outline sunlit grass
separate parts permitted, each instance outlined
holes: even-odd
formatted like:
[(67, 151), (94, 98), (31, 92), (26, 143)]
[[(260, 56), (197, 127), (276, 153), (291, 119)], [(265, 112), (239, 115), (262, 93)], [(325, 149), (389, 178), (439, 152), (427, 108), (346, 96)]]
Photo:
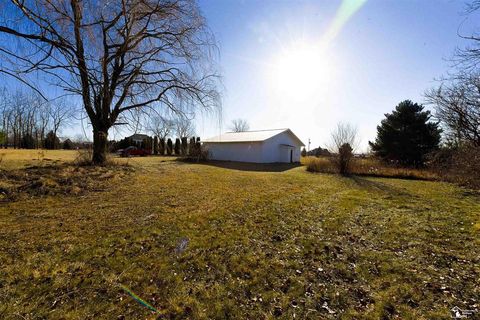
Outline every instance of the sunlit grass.
[(346, 178), (335, 175), (307, 173), (304, 167), (267, 172), (251, 171), (248, 166), (225, 168), (218, 165), (189, 164), (162, 157), (128, 159), (134, 171), (80, 195), (34, 196), (0, 204), (0, 318), (96, 319), (100, 318), (153, 319), (159, 316), (133, 299), (121, 286), (127, 287), (166, 318), (189, 319), (339, 319), (432, 319), (449, 318), (449, 309), (455, 306), (469, 308), (478, 303), (480, 267), (480, 198), (474, 192), (441, 182), (363, 177)]
[(33, 149), (29, 150), (25, 149), (0, 149), (0, 168), (7, 169), (16, 169), (34, 165), (51, 164), (73, 161), (77, 157), (77, 152), (72, 150), (55, 150)]

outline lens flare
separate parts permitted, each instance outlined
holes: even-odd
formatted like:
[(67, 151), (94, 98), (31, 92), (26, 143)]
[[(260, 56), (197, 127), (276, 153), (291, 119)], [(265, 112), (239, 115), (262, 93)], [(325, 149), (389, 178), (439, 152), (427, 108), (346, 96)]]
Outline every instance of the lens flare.
[(359, 10), (368, 0), (343, 0), (332, 22), (323, 37), (322, 41), (326, 46), (337, 36), (343, 27), (354, 14), (359, 11)]
[(285, 99), (292, 102), (306, 102), (318, 100), (319, 96), (324, 95), (334, 77), (334, 58), (328, 50), (331, 43), (351, 17), (365, 4), (367, 0), (343, 0), (327, 30), (320, 39), (313, 40), (308, 40), (302, 37), (293, 41), (282, 47), (282, 49), (274, 60), (270, 69), (271, 82), (277, 95), (281, 95)]

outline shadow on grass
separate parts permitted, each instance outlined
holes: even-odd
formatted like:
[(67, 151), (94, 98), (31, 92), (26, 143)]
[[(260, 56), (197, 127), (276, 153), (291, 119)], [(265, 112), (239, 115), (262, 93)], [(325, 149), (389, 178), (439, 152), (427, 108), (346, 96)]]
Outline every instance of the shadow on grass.
[(257, 163), (235, 162), (231, 161), (217, 161), (211, 160), (207, 162), (200, 162), (199, 164), (216, 167), (234, 170), (243, 171), (268, 172), (283, 172), (303, 165), (296, 163), (273, 163), (269, 164)]
[(406, 173), (393, 173), (395, 174), (389, 173), (353, 173), (353, 175), (360, 177), (372, 177), (383, 178), (398, 179), (409, 180), (430, 181), (435, 181), (439, 180), (437, 177), (425, 175), (417, 175), (419, 174), (404, 172)]
[(352, 180), (360, 187), (368, 189), (372, 189), (380, 191), (394, 195), (400, 196), (413, 197), (410, 193), (400, 188), (394, 187), (388, 184), (377, 181), (373, 181), (366, 178), (369, 176), (352, 175), (347, 177)]

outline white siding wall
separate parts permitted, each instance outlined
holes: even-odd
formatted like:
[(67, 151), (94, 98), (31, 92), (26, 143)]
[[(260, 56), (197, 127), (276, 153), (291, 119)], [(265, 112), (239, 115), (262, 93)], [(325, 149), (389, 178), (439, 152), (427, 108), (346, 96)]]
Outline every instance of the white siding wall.
[(262, 142), (246, 142), (224, 143), (212, 143), (204, 142), (203, 144), (205, 148), (209, 151), (209, 155), (211, 159), (218, 160), (230, 161), (249, 162), (262, 163)]
[[(227, 142), (221, 143), (207, 142), (203, 142), (204, 147), (208, 149), (210, 158), (214, 160), (233, 161), (246, 162), (263, 163), (290, 162), (290, 150), (293, 150), (293, 162), (299, 162), (301, 154), (301, 147), (296, 140), (288, 132), (284, 132), (262, 142)], [(294, 147), (284, 146), (282, 145), (289, 145)]]
[(290, 162), (290, 148), (283, 146), (281, 144), (294, 146), (293, 151), (293, 162), (299, 162), (301, 153), (301, 147), (296, 140), (290, 134), (286, 132), (282, 132), (282, 133), (264, 141), (263, 156), (264, 162), (268, 163), (275, 162)]

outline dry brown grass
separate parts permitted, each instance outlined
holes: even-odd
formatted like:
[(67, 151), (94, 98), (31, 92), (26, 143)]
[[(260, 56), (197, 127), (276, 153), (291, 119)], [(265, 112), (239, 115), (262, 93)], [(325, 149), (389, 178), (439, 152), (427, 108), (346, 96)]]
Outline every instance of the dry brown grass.
[(77, 152), (73, 150), (55, 150), (33, 149), (0, 149), (0, 158), (2, 159), (0, 163), (0, 169), (10, 170), (11, 169), (17, 169), (32, 166), (37, 166), (57, 164), (69, 162), (73, 161), (77, 155)]
[[(47, 166), (67, 164), (74, 164), (80, 166), (89, 165), (92, 153), (88, 150), (57, 150), (35, 149), (0, 149), (0, 170), (12, 170), (38, 166)], [(134, 164), (138, 161), (138, 157), (124, 158), (119, 157), (113, 154), (110, 154), (108, 160), (107, 165), (115, 165)], [(177, 157), (161, 157), (166, 160), (171, 160)]]
[(329, 173), (337, 173), (338, 171), (335, 167), (332, 161), (330, 161), (328, 157), (320, 157), (309, 156), (301, 158), (301, 163), (305, 165), (306, 166), (306, 170), (310, 172)]
[(100, 191), (109, 187), (113, 182), (122, 183), (122, 180), (127, 179), (128, 174), (134, 170), (129, 164), (129, 159), (121, 159), (110, 156), (105, 166), (91, 166), (91, 152), (87, 150), (48, 150), (6, 149), (0, 151), (0, 202), (22, 201), (27, 198), (57, 195), (66, 195), (81, 196), (93, 191)]
[[(245, 167), (228, 168), (223, 166), (179, 162), (167, 157), (141, 157), (128, 159), (135, 172), (122, 179), (112, 177), (117, 167), (102, 167), (105, 179), (95, 176), (92, 167), (78, 167), (82, 175), (90, 176), (94, 187), (97, 180), (107, 183), (105, 190), (88, 190), (79, 196), (61, 193), (29, 196), (0, 204), (0, 319), (449, 319), (452, 306), (468, 309), (478, 308), (480, 265), (480, 199), (478, 194), (447, 183), (427, 181), (319, 174), (309, 174), (302, 166), (281, 171), (271, 170), (255, 171)], [(153, 312), (139, 304), (126, 293), (122, 286), (127, 287), (158, 310)], [(43, 172), (42, 179), (55, 179), (56, 171)]]
[[(352, 162), (350, 170), (352, 175), (379, 177), (399, 178), (406, 179), (433, 180), (437, 180), (440, 178), (435, 173), (425, 169), (416, 169), (393, 166), (389, 166), (379, 160), (372, 158), (354, 158)], [(307, 171), (311, 172), (330, 173), (338, 173), (338, 170), (332, 161), (327, 157), (306, 157), (302, 159), (302, 163), (306, 166)]]
[(93, 191), (102, 191), (112, 185), (112, 183), (121, 183), (128, 180), (129, 173), (133, 172), (133, 168), (124, 165), (118, 166), (80, 166), (69, 164), (63, 164), (59, 165), (33, 166), (24, 169), (6, 170), (0, 170), (0, 203), (4, 202), (19, 201), (29, 198), (46, 196), (61, 195), (66, 195), (81, 196)]

